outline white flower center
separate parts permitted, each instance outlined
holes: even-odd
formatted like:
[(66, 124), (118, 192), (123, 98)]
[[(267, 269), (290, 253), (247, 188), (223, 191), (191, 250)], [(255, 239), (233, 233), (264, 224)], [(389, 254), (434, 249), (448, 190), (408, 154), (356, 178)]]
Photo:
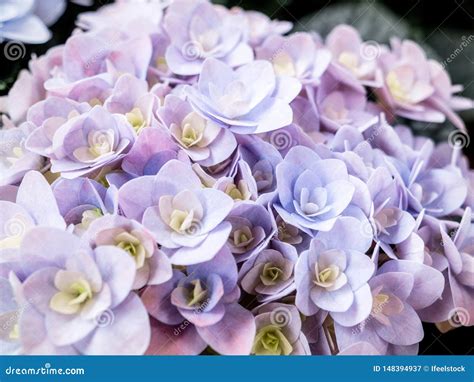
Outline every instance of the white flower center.
[(274, 70), (277, 76), (285, 76), (296, 77), (297, 73), (294, 63), (290, 55), (285, 52), (280, 52), (275, 55), (272, 61)]
[(70, 315), (79, 312), (87, 301), (91, 299), (93, 295), (92, 289), (88, 281), (84, 278), (82, 274), (75, 272), (61, 270), (56, 273), (54, 284), (59, 291), (50, 299), (50, 308), (59, 313)]
[(131, 233), (124, 231), (115, 237), (116, 246), (124, 250), (130, 254), (134, 259), (136, 264), (136, 268), (139, 269), (143, 267), (146, 259), (152, 256), (152, 253), (149, 253), (141, 242), (139, 238)]
[(359, 61), (358, 57), (354, 53), (346, 51), (345, 51), (340, 54), (338, 58), (338, 62), (343, 66), (345, 67), (355, 74), (357, 74), (359, 65)]
[(136, 107), (129, 112), (125, 114), (127, 120), (132, 126), (137, 133), (138, 135), (146, 126), (146, 121), (140, 109)]

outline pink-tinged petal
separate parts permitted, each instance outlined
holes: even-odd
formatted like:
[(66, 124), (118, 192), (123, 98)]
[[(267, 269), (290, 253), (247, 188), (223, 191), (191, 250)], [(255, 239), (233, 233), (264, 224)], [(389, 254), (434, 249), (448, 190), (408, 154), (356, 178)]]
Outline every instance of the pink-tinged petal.
[(29, 70), (23, 69), (20, 72), (16, 80), (8, 94), (7, 101), (7, 110), (10, 117), (13, 122), (19, 122), (25, 119), (29, 107), (40, 101), (44, 95), (44, 90), (37, 84), (36, 79)]
[(255, 337), (256, 329), (254, 318), (250, 312), (238, 304), (226, 305), (226, 314), (223, 319), (214, 325), (206, 327), (196, 328), (202, 339), (217, 352), (224, 355), (246, 355), (250, 354), (251, 348)]
[(332, 312), (331, 316), (334, 320), (334, 321), (343, 326), (350, 327), (354, 326), (360, 323), (364, 320), (368, 318), (372, 308), (372, 296), (370, 288), (366, 283), (354, 293), (354, 299), (353, 303), (349, 309), (345, 312)]
[(175, 306), (171, 304), (171, 294), (181, 278), (185, 277), (184, 274), (178, 271), (174, 271), (172, 279), (160, 285), (150, 286), (145, 289), (141, 297), (144, 304), (151, 316), (167, 325), (176, 325), (182, 322), (183, 318), (177, 310)]
[(203, 312), (199, 311), (199, 307), (195, 310), (178, 309), (183, 317), (197, 327), (206, 327), (214, 325), (220, 321), (224, 317), (226, 310), (223, 304), (219, 304), (210, 311)]
[(183, 321), (182, 323), (172, 326), (161, 323), (159, 321), (152, 319), (151, 322), (151, 340), (150, 345), (146, 352), (146, 355), (197, 355), (204, 351), (207, 346), (206, 342), (198, 334), (195, 327), (187, 321)]
[(122, 303), (113, 310), (103, 312), (104, 316), (108, 321), (98, 326), (92, 334), (74, 346), (83, 354), (90, 355), (140, 355), (144, 354), (149, 345), (151, 333), (149, 318), (146, 310), (139, 297), (132, 292)]
[(164, 128), (147, 128), (142, 131), (138, 137), (134, 145), (128, 154), (124, 159), (122, 165), (123, 170), (131, 174), (138, 176), (145, 175), (145, 171), (148, 163), (160, 155), (164, 152), (176, 152), (178, 148)]

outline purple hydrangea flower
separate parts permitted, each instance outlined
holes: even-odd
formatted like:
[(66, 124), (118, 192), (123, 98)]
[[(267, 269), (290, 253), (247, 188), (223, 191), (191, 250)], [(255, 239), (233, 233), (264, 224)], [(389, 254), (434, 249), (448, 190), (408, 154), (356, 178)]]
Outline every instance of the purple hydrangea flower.
[(285, 34), (291, 30), (293, 26), (292, 22), (277, 20), (272, 20), (266, 15), (260, 12), (248, 10), (246, 11), (238, 7), (232, 7), (231, 12), (243, 15), (247, 23), (246, 32), (248, 43), (253, 47), (257, 47), (268, 37), (274, 35), (281, 35)]
[(367, 318), (370, 312), (372, 301), (369, 287), (367, 283), (375, 269), (375, 265), (365, 253), (370, 247), (371, 241), (359, 233), (356, 228), (360, 223), (357, 219), (350, 217), (343, 217), (338, 220), (331, 231), (318, 233), (311, 242), (308, 250), (301, 253), (295, 268), (295, 279), (297, 292), (295, 304), (302, 313), (308, 316), (315, 314), (321, 309), (329, 312), (334, 321), (344, 326), (352, 326)]
[(24, 353), (42, 353), (46, 350), (41, 348), (43, 343), (52, 343), (55, 347), (45, 352), (56, 354), (66, 351), (84, 354), (143, 354), (147, 349), (150, 339), (150, 325), (146, 310), (138, 296), (131, 291), (135, 276), (135, 265), (133, 259), (124, 251), (113, 246), (101, 246), (92, 250), (73, 234), (52, 228), (37, 228), (29, 231), (22, 242), (20, 250), (23, 261), (36, 264), (36, 270), (23, 281), (22, 288), (25, 297), (33, 306), (36, 312), (31, 314), (27, 311), (20, 317), (19, 328)]
[(331, 60), (331, 54), (326, 48), (318, 48), (312, 35), (308, 33), (298, 32), (286, 37), (274, 35), (266, 39), (262, 45), (256, 49), (256, 58), (262, 60), (266, 60), (272, 63), (275, 73), (279, 76), (284, 76), (293, 77), (299, 80), (303, 84), (318, 84), (321, 76), (327, 68)]
[[(86, 113), (71, 118), (51, 132), (46, 130), (45, 124), (38, 128), (38, 133), (30, 136), (26, 143), (27, 148), (40, 154), (44, 154), (52, 160), (51, 172), (59, 172), (66, 178), (73, 178), (96, 172), (106, 165), (110, 166), (119, 161), (130, 148), (135, 139), (135, 132), (123, 115), (111, 114), (101, 106), (96, 106)], [(49, 138), (51, 143), (47, 142), (50, 147), (44, 148), (44, 141), (43, 136), (49, 134), (53, 135)], [(35, 147), (40, 147), (39, 151)]]
[(50, 49), (45, 55), (38, 57), (32, 57), (28, 65), (28, 69), (21, 70), (17, 79), (9, 91), (6, 101), (6, 108), (10, 117), (14, 123), (18, 123), (23, 122), (30, 107), (36, 103), (46, 98), (46, 91), (44, 88), (45, 81), (50, 78), (55, 69), (62, 66), (62, 56), (63, 46), (58, 46)]
[[(388, 167), (392, 174), (406, 190), (407, 194), (408, 206), (418, 215), (423, 209), (427, 215), (438, 217), (446, 216), (452, 213), (462, 206), (467, 196), (468, 187), (460, 168), (454, 163), (442, 161), (437, 157), (433, 141), (424, 137), (414, 137), (408, 128), (401, 126), (394, 129), (382, 120), (379, 126), (367, 130), (366, 135), (375, 137), (372, 144), (387, 153), (384, 166)], [(373, 129), (379, 129), (379, 134), (375, 133)]]
[(168, 258), (163, 252), (159, 250), (153, 236), (140, 224), (136, 221), (119, 216), (108, 215), (97, 219), (92, 222), (84, 234), (82, 238), (90, 244), (94, 248), (100, 246), (112, 245), (125, 251), (134, 259), (136, 268), (135, 280), (133, 284), (133, 289), (139, 289), (146, 285), (152, 285), (164, 283), (172, 278), (172, 272), (171, 265)]
[(382, 84), (381, 72), (377, 64), (377, 58), (383, 48), (377, 45), (373, 45), (363, 42), (358, 31), (351, 26), (342, 24), (337, 26), (328, 34), (325, 44), (332, 54), (333, 58), (332, 65), (329, 70), (338, 80), (347, 85), (360, 89), (360, 85), (376, 87), (380, 87)]
[[(105, 28), (85, 33), (77, 33), (68, 39), (63, 50), (62, 66), (53, 77), (47, 80), (44, 85), (46, 90), (54, 95), (67, 96), (72, 99), (81, 98), (97, 91), (110, 89), (121, 73), (129, 73), (141, 79), (145, 78), (152, 54), (152, 44), (145, 25), (135, 24), (135, 28), (124, 31), (113, 28)], [(89, 100), (94, 100), (98, 96), (92, 96)]]
[(170, 160), (180, 158), (179, 147), (172, 139), (166, 130), (162, 127), (156, 128), (148, 128), (142, 131), (135, 142), (132, 148), (123, 159), (121, 167), (131, 178), (147, 175), (156, 175), (162, 166)]
[(126, 31), (137, 25), (137, 23), (144, 24), (150, 24), (150, 28), (155, 28), (159, 26), (162, 20), (162, 16), (164, 5), (160, 2), (155, 2), (127, 0), (117, 1), (111, 4), (106, 4), (102, 6), (97, 10), (92, 12), (84, 12), (79, 14), (75, 24), (85, 30), (99, 30), (105, 28), (119, 28)]
[(256, 334), (251, 353), (257, 355), (309, 355), (311, 354), (308, 342), (302, 330), (302, 323), (300, 315), (295, 306), (282, 303), (271, 303), (261, 306), (255, 310)]
[(453, 236), (449, 235), (444, 226), (440, 225), (441, 241), (443, 250), (441, 260), (433, 264), (434, 267), (443, 273), (446, 281), (442, 296), (430, 306), (420, 312), (422, 319), (429, 322), (439, 322), (449, 320), (460, 325), (469, 326), (474, 325), (474, 297), (473, 293), (474, 285), (473, 281), (474, 263), (474, 229), (471, 219), (472, 213), (470, 208), (466, 208), (463, 217)]
[(164, 107), (159, 109), (158, 114), (163, 123), (168, 129), (175, 142), (187, 153), (191, 160), (198, 163), (203, 166), (210, 166), (215, 165), (229, 158), (236, 147), (237, 143), (233, 133), (217, 124), (211, 120), (204, 118), (193, 110), (190, 104), (176, 96), (172, 95), (168, 95), (165, 99)]
[(456, 96), (455, 93), (457, 93), (463, 89), (463, 87), (459, 85), (453, 85), (448, 73), (441, 64), (433, 60), (428, 60), (431, 79), (431, 84), (434, 88), (434, 92), (429, 100), (430, 104), (436, 109), (443, 113), (456, 127), (462, 130), (466, 130), (464, 122), (455, 112), (471, 109), (474, 107), (474, 101), (464, 97)]
[(251, 48), (243, 39), (245, 35), (245, 20), (242, 15), (230, 13), (225, 9), (218, 8), (206, 0), (177, 0), (168, 7), (164, 20), (164, 28), (172, 42), (166, 51), (166, 62), (171, 71), (179, 75), (197, 75), (202, 71), (205, 58), (213, 57), (221, 60), (232, 67), (240, 66), (253, 60), (253, 52)]
[(115, 187), (106, 188), (101, 184), (91, 179), (85, 178), (68, 179), (60, 178), (52, 184), (53, 193), (58, 205), (59, 209), (67, 224), (75, 225), (75, 233), (81, 233), (88, 228), (93, 221), (102, 216), (109, 214), (113, 214), (118, 211), (117, 190)]
[(200, 180), (188, 164), (175, 160), (171, 160), (163, 166), (156, 176), (145, 176), (132, 180), (124, 185), (119, 192), (119, 204), (127, 217), (140, 221), (154, 236), (157, 242), (169, 256), (173, 264), (182, 265), (196, 264), (213, 258), (226, 242), (231, 230), (231, 224), (223, 221), (233, 207), (233, 200), (224, 193), (215, 189), (203, 188)]
[(4, 126), (0, 131), (0, 186), (19, 183), (25, 174), (31, 170), (40, 170), (44, 164), (43, 158), (37, 154), (30, 151), (25, 148), (25, 141), (31, 132), (29, 124), (23, 124), (18, 127), (14, 126), (6, 117), (3, 117)]
[(123, 114), (126, 118), (137, 134), (140, 134), (145, 127), (158, 127), (159, 123), (155, 116), (155, 112), (160, 102), (158, 97), (151, 92), (148, 92), (148, 85), (146, 81), (141, 80), (130, 74), (123, 74), (116, 82), (111, 94), (104, 102), (104, 107), (112, 113)]
[(383, 74), (383, 86), (375, 90), (379, 96), (388, 107), (392, 111), (396, 114), (407, 118), (416, 120), (439, 123), (444, 121), (445, 117), (443, 113), (437, 110), (429, 101), (430, 97), (434, 94), (435, 90), (431, 83), (430, 66), (425, 54), (423, 50), (415, 42), (408, 40), (401, 41), (397, 39), (391, 39), (392, 49), (381, 54), (379, 58), (379, 64)]
[(258, 197), (258, 190), (257, 181), (254, 177), (248, 163), (243, 160), (238, 160), (238, 161), (232, 175), (228, 173), (228, 176), (222, 176), (214, 182), (213, 187), (226, 193), (236, 202), (245, 201), (256, 201)]
[(441, 292), (444, 281), (440, 273), (432, 268), (415, 262), (392, 260), (383, 265), (375, 277), (369, 281), (373, 302), (369, 317), (356, 326), (348, 327), (340, 325), (336, 322), (335, 327), (338, 346), (343, 349), (358, 341), (370, 343), (381, 354), (396, 354), (405, 355), (418, 353), (418, 343), (423, 339), (423, 330), (421, 322), (416, 310), (431, 304)]
[(291, 149), (284, 159), (276, 168), (278, 199), (274, 206), (279, 215), (288, 223), (295, 226), (309, 234), (313, 231), (320, 230), (330, 230), (338, 218), (350, 205), (356, 188), (351, 181), (347, 172), (347, 168), (343, 161), (335, 159), (321, 159), (313, 150), (299, 146)]
[(32, 130), (24, 144), (32, 151), (46, 157), (53, 155), (53, 139), (56, 132), (69, 120), (82, 114), (87, 112), (91, 109), (90, 105), (59, 97), (50, 97), (33, 105), (28, 111), (27, 120), (28, 128)]
[(235, 70), (221, 61), (210, 58), (204, 62), (197, 87), (187, 86), (186, 92), (193, 107), (205, 116), (229, 128), (237, 134), (261, 133), (277, 129), (291, 123), (293, 115), (289, 104), (300, 91), (301, 86), (296, 79), (286, 77), (277, 79), (271, 64), (267, 61), (259, 60), (242, 66)]
[(227, 246), (234, 255), (237, 262), (240, 262), (252, 257), (266, 247), (276, 231), (270, 214), (266, 208), (254, 202), (249, 201), (247, 202), (238, 202), (234, 207), (225, 220), (230, 223), (232, 227), (227, 242)]
[(382, 247), (386, 253), (393, 256), (393, 253), (390, 248), (390, 244), (398, 244), (407, 239), (415, 227), (415, 220), (409, 213), (401, 209), (402, 204), (400, 199), (403, 189), (392, 177), (387, 169), (383, 167), (378, 167), (371, 175), (367, 183), (373, 202), (369, 219), (373, 228), (376, 240)]
[(319, 108), (321, 123), (323, 127), (330, 131), (336, 131), (341, 127), (347, 125), (353, 126), (363, 131), (377, 123), (378, 117), (367, 111), (367, 97), (365, 93), (351, 88), (336, 80), (332, 75), (328, 73), (323, 76), (321, 83), (317, 90), (316, 97), (316, 102)]
[(276, 165), (282, 161), (282, 157), (276, 148), (272, 145), (264, 141), (260, 138), (256, 136), (251, 136), (239, 135), (238, 140), (239, 144), (238, 149), (242, 159), (247, 163), (255, 180), (259, 198), (266, 194), (273, 193), (276, 189), (276, 178), (275, 173)]
[(290, 294), (295, 290), (294, 277), (294, 269), (298, 256), (296, 249), (289, 244), (274, 240), (270, 243), (269, 248), (265, 249), (256, 255), (248, 259), (243, 265), (239, 273), (242, 289), (248, 293), (256, 296), (260, 302), (275, 301)]
[(232, 255), (225, 246), (209, 261), (200, 264), (187, 267), (186, 274), (175, 269), (172, 279), (164, 284), (148, 287), (142, 297), (150, 315), (157, 320), (155, 324), (154, 339), (149, 350), (150, 354), (166, 354), (169, 350), (166, 345), (171, 341), (178, 349), (177, 354), (199, 354), (208, 345), (221, 354), (249, 354), (255, 334), (255, 324), (252, 314), (237, 303), (241, 291), (237, 285), (237, 268)]

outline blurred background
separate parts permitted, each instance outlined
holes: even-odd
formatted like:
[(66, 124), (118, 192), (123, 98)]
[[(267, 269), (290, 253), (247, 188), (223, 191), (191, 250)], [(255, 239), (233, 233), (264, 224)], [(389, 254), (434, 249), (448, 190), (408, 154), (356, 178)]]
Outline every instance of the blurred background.
[[(337, 0), (212, 0), (229, 7), (236, 6), (251, 10), (258, 10), (273, 18), (291, 21), (296, 31), (316, 31), (324, 37), (336, 25), (342, 23), (350, 24), (357, 28), (365, 40), (374, 40), (380, 43), (388, 43), (391, 36), (413, 39), (425, 49), (429, 57), (434, 58), (443, 64), (450, 74), (454, 84), (464, 85), (464, 96), (474, 99), (474, 1), (470, 0), (437, 1), (423, 0), (406, 1), (386, 0), (382, 1), (370, 0), (351, 1)], [(52, 38), (45, 44), (25, 44), (17, 59), (12, 61), (5, 58), (5, 54), (0, 55), (0, 95), (7, 94), (21, 69), (26, 67), (32, 54), (41, 55), (53, 46), (64, 43), (74, 29), (74, 22), (79, 13), (92, 10), (112, 1), (96, 0), (89, 6), (83, 6), (68, 1), (63, 15), (50, 27)], [(460, 328), (441, 335), (434, 325), (425, 324), (425, 337), (420, 346), (420, 354), (473, 354), (474, 350), (468, 328)], [(443, 126), (429, 127), (425, 125), (413, 126), (421, 134), (429, 135), (435, 139), (443, 139), (453, 127), (448, 122)], [(474, 109), (461, 114), (471, 135), (474, 130)], [(464, 151), (469, 157), (472, 165), (474, 161), (472, 146), (467, 146)], [(0, 44), (1, 51), (5, 53), (6, 41)]]

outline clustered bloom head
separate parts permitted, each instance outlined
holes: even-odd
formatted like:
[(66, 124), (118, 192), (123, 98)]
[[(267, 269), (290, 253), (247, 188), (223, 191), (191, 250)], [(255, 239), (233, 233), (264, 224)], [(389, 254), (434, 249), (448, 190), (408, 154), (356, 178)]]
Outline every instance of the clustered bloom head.
[(456, 140), (437, 144), (431, 138), (413, 136), (409, 120), (437, 122), (447, 118), (462, 130), (465, 126), (454, 111), (474, 106), (472, 101), (453, 95), (460, 87), (453, 86), (445, 70), (412, 41), (393, 40), (390, 46), (377, 45), (377, 54), (367, 54), (370, 47), (351, 26), (339, 25), (325, 38), (302, 32), (286, 35), (292, 25), (240, 8), (227, 9), (205, 0), (176, 0), (167, 8), (160, 2), (123, 0), (79, 17), (78, 29), (66, 43), (33, 60), (14, 85), (4, 103), (8, 108), (0, 134), (0, 257), (0, 352), (11, 354), (243, 354), (266, 355), (349, 354), (416, 354), (423, 335), (422, 321), (436, 323), (445, 330), (474, 325), (473, 242), (474, 175)]

